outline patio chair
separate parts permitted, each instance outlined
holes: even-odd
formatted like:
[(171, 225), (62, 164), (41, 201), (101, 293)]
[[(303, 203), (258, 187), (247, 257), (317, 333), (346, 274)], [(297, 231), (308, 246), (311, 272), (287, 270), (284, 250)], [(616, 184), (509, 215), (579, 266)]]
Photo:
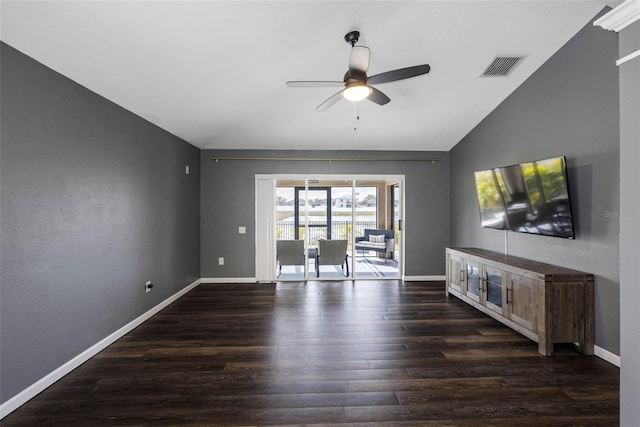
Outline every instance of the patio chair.
[(288, 266), (305, 265), (304, 240), (277, 240), (277, 254), (276, 256), (279, 267), (277, 277), (280, 276), (283, 265)]
[(369, 251), (374, 251), (381, 254), (384, 254), (385, 264), (387, 261), (387, 257), (392, 258), (395, 245), (394, 234), (394, 230), (378, 229), (364, 229), (364, 236), (355, 238), (355, 249), (358, 250), (363, 251), (363, 255)]
[(346, 273), (345, 277), (349, 277), (349, 271), (347, 250), (348, 240), (319, 240), (318, 253), (316, 257), (316, 274), (319, 278), (319, 265), (340, 265), (344, 274), (346, 264)]

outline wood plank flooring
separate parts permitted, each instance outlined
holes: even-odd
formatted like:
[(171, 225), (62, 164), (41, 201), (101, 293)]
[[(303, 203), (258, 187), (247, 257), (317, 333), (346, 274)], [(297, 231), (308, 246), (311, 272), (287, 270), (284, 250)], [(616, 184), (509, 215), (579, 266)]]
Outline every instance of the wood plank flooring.
[(453, 297), (445, 297), (443, 282), (350, 281), (264, 284), (202, 284), (1, 421), (4, 427), (17, 426), (243, 425), (538, 426), (614, 426), (619, 424), (619, 369), (594, 356), (584, 356), (569, 348), (557, 348), (553, 357), (544, 357), (537, 353), (537, 345)]

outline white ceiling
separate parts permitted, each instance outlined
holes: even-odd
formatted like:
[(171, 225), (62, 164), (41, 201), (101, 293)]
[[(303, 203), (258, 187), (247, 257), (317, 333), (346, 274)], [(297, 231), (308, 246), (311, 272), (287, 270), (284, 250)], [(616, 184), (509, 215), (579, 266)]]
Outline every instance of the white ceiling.
[[(94, 1), (1, 1), (1, 40), (82, 85), (200, 148), (284, 149), (449, 150), (604, 7), (620, 3), (611, 1), (445, 1)], [(393, 100), (383, 107), (366, 100), (356, 105), (361, 118), (356, 126), (356, 106), (345, 99), (322, 113), (314, 108), (338, 90), (334, 88), (287, 88), (284, 83), (289, 80), (341, 80), (347, 68), (350, 47), (342, 38), (351, 29), (361, 30), (360, 44), (371, 48), (369, 75), (427, 62), (432, 68), (428, 75), (377, 86)], [(495, 55), (527, 55), (507, 78), (479, 78)]]

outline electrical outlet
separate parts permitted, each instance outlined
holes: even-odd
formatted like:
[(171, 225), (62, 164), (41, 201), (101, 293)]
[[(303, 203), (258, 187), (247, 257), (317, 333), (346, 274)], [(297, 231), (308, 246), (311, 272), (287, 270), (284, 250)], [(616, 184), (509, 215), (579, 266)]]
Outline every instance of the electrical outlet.
[(148, 293), (152, 291), (153, 285), (151, 281), (147, 281), (145, 284), (145, 293)]
[(190, 171), (190, 167), (187, 165), (186, 164), (185, 170), (185, 174), (189, 175)]
[(246, 234), (246, 227), (242, 226), (240, 226), (239, 229), (239, 234)]
[(218, 260), (218, 264), (220, 265), (224, 265), (225, 262), (224, 257), (219, 257)]

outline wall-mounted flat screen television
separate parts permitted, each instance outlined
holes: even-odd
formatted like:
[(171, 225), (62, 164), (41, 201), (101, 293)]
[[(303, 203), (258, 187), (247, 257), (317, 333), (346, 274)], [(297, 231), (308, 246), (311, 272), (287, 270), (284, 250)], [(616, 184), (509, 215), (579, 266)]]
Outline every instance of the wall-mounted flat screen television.
[(557, 157), (475, 172), (475, 182), (482, 227), (574, 239), (575, 235), (565, 156)]

